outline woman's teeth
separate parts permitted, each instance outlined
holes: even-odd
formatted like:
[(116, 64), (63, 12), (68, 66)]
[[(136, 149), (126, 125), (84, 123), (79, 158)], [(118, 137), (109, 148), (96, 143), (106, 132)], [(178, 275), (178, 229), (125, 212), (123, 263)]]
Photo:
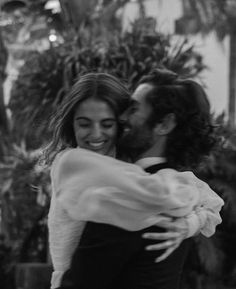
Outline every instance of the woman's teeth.
[(96, 148), (101, 146), (106, 142), (104, 141), (100, 142), (88, 142), (89, 145)]

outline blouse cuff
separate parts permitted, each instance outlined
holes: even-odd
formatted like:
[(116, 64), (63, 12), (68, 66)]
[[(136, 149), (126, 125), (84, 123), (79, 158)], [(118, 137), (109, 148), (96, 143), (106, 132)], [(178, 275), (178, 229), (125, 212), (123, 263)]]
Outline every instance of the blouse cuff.
[(185, 217), (188, 225), (188, 231), (186, 239), (187, 238), (194, 236), (197, 232), (199, 232), (200, 231), (201, 225), (199, 218), (199, 216), (194, 212), (192, 212), (192, 213), (188, 215)]

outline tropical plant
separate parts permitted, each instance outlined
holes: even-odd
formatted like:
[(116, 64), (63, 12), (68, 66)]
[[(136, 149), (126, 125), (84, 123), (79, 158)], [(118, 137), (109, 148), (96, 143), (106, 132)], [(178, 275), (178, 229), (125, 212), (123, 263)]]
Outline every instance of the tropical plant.
[(193, 45), (190, 44), (187, 38), (178, 42), (174, 43), (172, 35), (164, 35), (155, 31), (148, 32), (144, 29), (145, 25), (149, 23), (149, 18), (142, 20), (137, 20), (133, 25), (133, 30), (124, 34), (117, 34), (108, 42), (94, 41), (89, 38), (83, 46), (78, 45), (77, 47), (67, 58), (65, 69), (66, 75), (69, 82), (69, 86), (71, 85), (70, 81), (75, 79), (79, 74), (91, 70), (102, 71), (112, 73), (127, 81), (130, 86), (133, 86), (141, 76), (147, 73), (152, 69), (156, 67), (164, 66), (182, 75), (187, 75), (190, 77), (196, 77), (205, 68), (201, 55), (195, 51)]
[(46, 261), (47, 256), (46, 233), (46, 217), (48, 210), (50, 195), (50, 189), (49, 176), (46, 171), (37, 165), (39, 151), (26, 151), (24, 144), (20, 146), (14, 145), (9, 149), (9, 154), (4, 157), (4, 163), (1, 163), (1, 172), (0, 177), (2, 185), (0, 192), (2, 207), (2, 227), (3, 233), (6, 238), (8, 245), (12, 247), (11, 255), (13, 261)]
[(235, 243), (236, 229), (236, 157), (236, 130), (232, 129), (226, 121), (224, 115), (220, 115), (215, 120), (218, 127), (218, 134), (223, 138), (217, 150), (215, 150), (199, 170), (198, 175), (201, 179), (205, 180), (211, 187), (215, 191), (224, 199), (225, 204), (221, 212), (222, 222), (217, 228), (215, 235), (210, 238), (206, 238), (200, 235), (195, 238), (191, 255), (187, 263), (186, 273), (187, 279), (186, 283), (190, 288), (195, 289), (222, 288), (234, 288), (236, 284), (236, 280), (235, 275), (236, 265), (235, 261), (236, 257)]
[(52, 112), (52, 108), (57, 105), (57, 94), (59, 98), (60, 92), (63, 88), (63, 57), (58, 53), (57, 49), (50, 49), (43, 53), (37, 52), (33, 52), (28, 55), (26, 62), (20, 71), (20, 75), (13, 87), (11, 99), (9, 106), (12, 112), (12, 123), (13, 121), (12, 133), (19, 143), (23, 139), (34, 148), (38, 148), (42, 143), (42, 139), (47, 137), (46, 133), (48, 132), (48, 118)]
[(159, 66), (164, 66), (183, 75), (195, 77), (205, 68), (201, 55), (197, 53), (187, 39), (174, 43), (172, 36), (166, 36), (160, 33), (154, 31), (148, 34), (142, 30), (145, 23), (136, 22), (132, 32), (128, 32), (124, 34), (118, 33), (105, 42), (100, 39), (94, 39), (85, 34), (81, 34), (79, 41), (62, 45), (56, 49), (52, 49), (42, 53), (33, 53), (28, 59), (22, 68), (18, 79), (13, 87), (11, 100), (9, 105), (12, 111), (13, 125), (13, 131), (19, 143), (21, 138), (26, 138), (27, 143), (30, 147), (37, 148), (46, 140), (50, 134), (48, 126), (50, 116), (62, 99), (65, 94), (79, 75), (91, 71), (99, 71), (111, 73), (126, 81), (131, 88), (134, 86), (137, 81), (142, 75), (147, 73), (152, 69)]

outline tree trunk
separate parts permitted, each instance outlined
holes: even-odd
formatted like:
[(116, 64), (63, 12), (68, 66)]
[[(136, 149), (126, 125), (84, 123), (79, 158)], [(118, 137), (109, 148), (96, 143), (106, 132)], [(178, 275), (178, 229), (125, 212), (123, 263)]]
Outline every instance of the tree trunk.
[(7, 61), (7, 51), (4, 45), (4, 43), (2, 38), (1, 29), (0, 31), (0, 133), (6, 133), (8, 129), (8, 124), (6, 110), (4, 103), (3, 85), (5, 77), (5, 69)]
[[(89, 22), (94, 20), (93, 17), (96, 13), (96, 8), (99, 8), (99, 0), (59, 0), (64, 18), (65, 23), (69, 29), (70, 28), (73, 27), (76, 32), (80, 28), (82, 24), (88, 24)], [(125, 6), (130, 0), (108, 0), (103, 2), (103, 6), (100, 7), (101, 11), (100, 17), (102, 17), (102, 21), (104, 25), (113, 25), (112, 21), (116, 11), (120, 8)], [(144, 0), (139, 0), (139, 5), (142, 6)]]
[(229, 120), (229, 124), (232, 128), (235, 127), (236, 121), (236, 29), (231, 29), (230, 37), (230, 41), (229, 70), (229, 99), (228, 106)]
[(97, 4), (98, 0), (59, 0), (60, 2), (61, 7), (65, 22), (69, 28), (72, 25), (75, 30), (78, 30), (81, 24), (85, 21)]

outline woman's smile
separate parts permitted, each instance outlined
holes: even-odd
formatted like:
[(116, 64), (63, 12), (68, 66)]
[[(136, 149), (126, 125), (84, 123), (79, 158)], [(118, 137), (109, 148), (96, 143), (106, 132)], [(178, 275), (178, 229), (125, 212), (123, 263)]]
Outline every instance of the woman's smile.
[(94, 151), (101, 154), (110, 155), (114, 155), (116, 139), (117, 137), (117, 121), (114, 113), (110, 106), (105, 102), (91, 98), (83, 101), (84, 102), (79, 103), (75, 111), (73, 124), (76, 141), (78, 146), (82, 148)]

